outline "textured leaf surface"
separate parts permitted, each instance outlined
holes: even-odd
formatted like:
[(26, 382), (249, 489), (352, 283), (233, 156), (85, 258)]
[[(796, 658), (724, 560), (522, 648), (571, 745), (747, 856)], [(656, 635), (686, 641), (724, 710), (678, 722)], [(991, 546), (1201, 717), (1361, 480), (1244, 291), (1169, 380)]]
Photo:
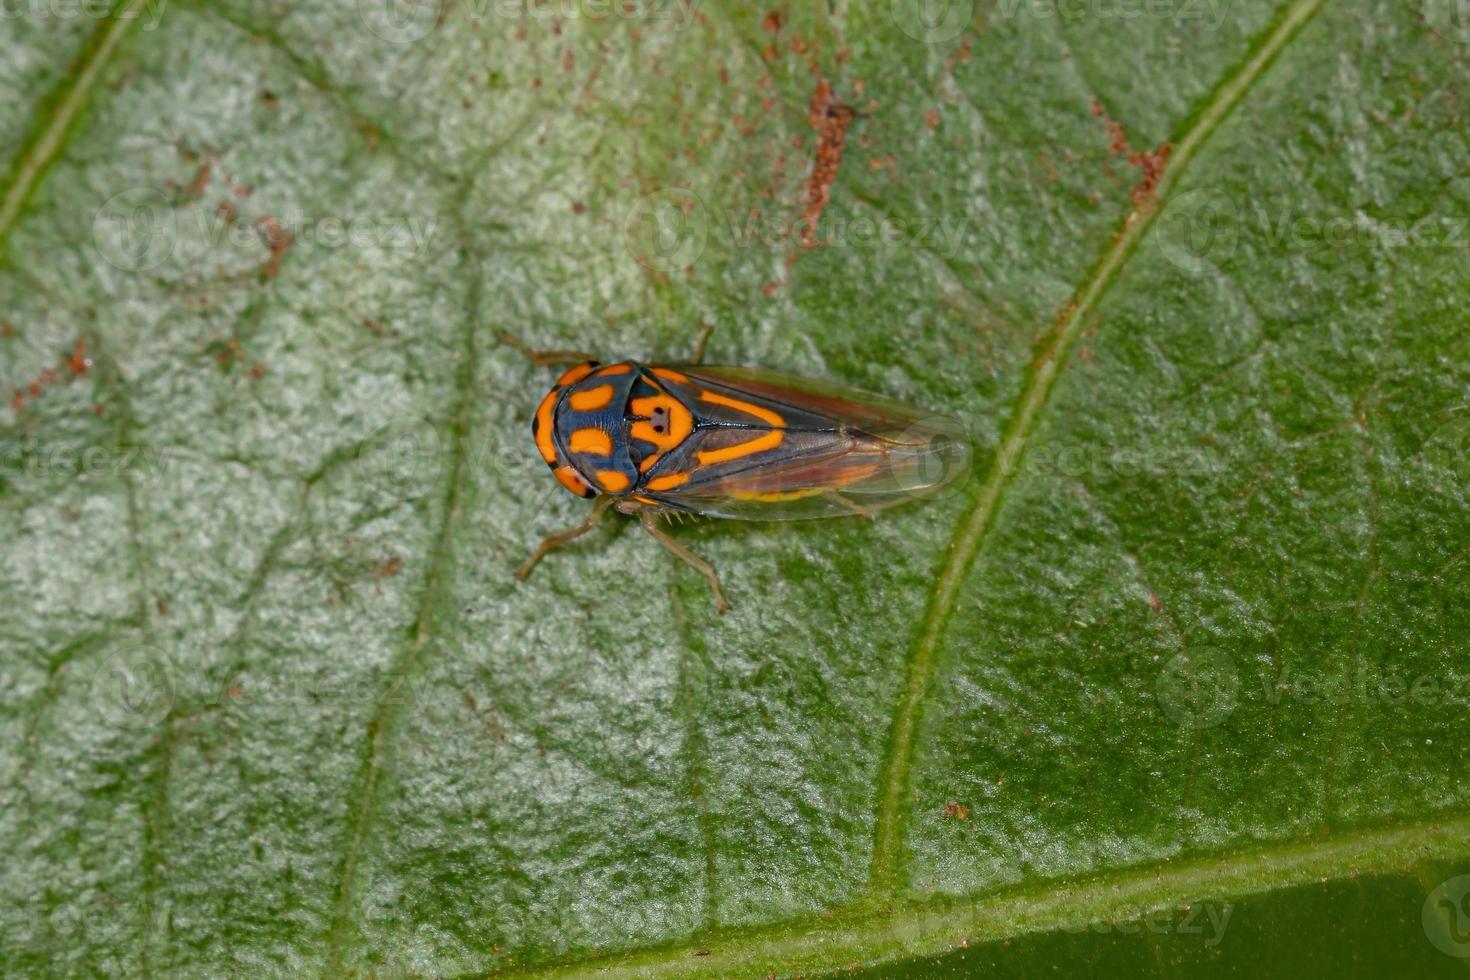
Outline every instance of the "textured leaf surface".
[[(544, 968), (735, 972), (935, 964), (965, 972), (1090, 961), (1106, 974), (1153, 962), (1252, 973), (1275, 969), (1261, 950), (1290, 943), (1306, 964), (1338, 962), (1347, 935), (1366, 951), (1350, 962), (1455, 967), (1470, 950), (1466, 712), (1470, 704), (1470, 367), (1465, 33), (1441, 3), (1122, 5), (843, 3), (770, 11), (705, 4), (127, 3), (110, 14), (33, 3), (0, 23), (0, 212), (0, 724), (1, 956), (19, 968), (77, 974), (459, 973)], [(961, 417), (977, 444), (976, 475), (956, 493), (876, 522), (687, 527), (675, 533), (719, 568), (736, 610), (717, 618), (702, 580), (618, 521), (548, 559), (524, 585), (510, 573), (539, 535), (579, 521), (585, 506), (552, 484), (530, 446), (527, 417), (553, 376), (497, 340), (677, 360), (702, 322), (716, 325), (709, 356), (854, 383)], [(1242, 925), (1203, 946), (1140, 915), (1240, 905)], [(838, 114), (819, 113), (824, 88), (857, 110), (837, 156)]]

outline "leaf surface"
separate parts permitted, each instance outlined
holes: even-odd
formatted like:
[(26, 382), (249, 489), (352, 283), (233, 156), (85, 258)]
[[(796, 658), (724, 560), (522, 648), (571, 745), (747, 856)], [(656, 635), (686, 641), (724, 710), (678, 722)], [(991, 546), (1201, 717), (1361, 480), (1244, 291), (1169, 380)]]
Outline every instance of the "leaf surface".
[[(1466, 865), (1470, 509), (1465, 37), (1439, 3), (1179, 5), (1166, 11), (1023, 4), (843, 4), (765, 11), (711, 4), (159, 4), (130, 0), (103, 17), (34, 8), (0, 22), (0, 156), (0, 541), (1, 785), (0, 950), (10, 964), (61, 973), (444, 974), (526, 970), (735, 973), (935, 965), (961, 972), (1095, 961), (1101, 973), (1156, 961), (1263, 973), (1283, 942), (1324, 964), (1357, 934), (1368, 962), (1454, 967), (1470, 949), (1455, 882)], [(555, 377), (497, 339), (660, 361), (684, 357), (702, 322), (716, 326), (708, 357), (850, 383), (960, 418), (978, 448), (975, 476), (952, 494), (879, 520), (687, 527), (674, 534), (718, 567), (735, 611), (716, 617), (704, 581), (618, 520), (548, 558), (526, 584), (511, 573), (539, 536), (580, 521), (586, 506), (550, 481), (529, 440), (529, 413)], [(1237, 907), (1246, 923), (1214, 945), (1146, 924), (1157, 909)]]

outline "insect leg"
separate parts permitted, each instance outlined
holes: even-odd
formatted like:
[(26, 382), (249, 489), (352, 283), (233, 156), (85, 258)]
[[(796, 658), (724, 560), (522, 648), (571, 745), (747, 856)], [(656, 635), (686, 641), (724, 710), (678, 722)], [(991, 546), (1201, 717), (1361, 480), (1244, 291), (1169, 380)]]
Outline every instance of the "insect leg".
[(833, 500), (850, 510), (855, 515), (870, 518), (876, 516), (877, 510), (862, 505), (845, 497), (840, 491), (829, 490), (823, 492), (823, 496)]
[(682, 545), (657, 526), (656, 519), (653, 513), (645, 511), (639, 514), (641, 524), (646, 531), (668, 550), (698, 571), (708, 580), (716, 600), (717, 611), (722, 614), (728, 611), (732, 608), (724, 596), (715, 569), (707, 562)]
[(567, 530), (547, 536), (519, 568), (515, 572), (517, 579), (525, 580), (537, 562), (547, 553), (579, 537), (595, 528), (600, 522), (612, 501), (611, 497), (601, 494), (595, 502), (587, 518), (580, 524)]
[(704, 355), (706, 342), (714, 328), (712, 324), (702, 324), (700, 332), (695, 341), (688, 364), (695, 365), (702, 363)]
[(519, 351), (530, 359), (535, 364), (540, 365), (589, 361), (596, 361), (595, 357), (589, 353), (566, 350), (554, 350), (540, 351), (532, 348), (508, 332), (502, 332), (499, 338), (501, 343)]

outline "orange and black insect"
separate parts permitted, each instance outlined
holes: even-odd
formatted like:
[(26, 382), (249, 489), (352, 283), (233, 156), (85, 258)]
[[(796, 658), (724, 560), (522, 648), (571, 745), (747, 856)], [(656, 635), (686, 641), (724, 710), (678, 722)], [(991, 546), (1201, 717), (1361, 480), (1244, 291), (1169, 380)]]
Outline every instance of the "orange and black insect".
[[(516, 573), (524, 579), (543, 554), (593, 529), (609, 508), (637, 516), (650, 535), (707, 577), (721, 613), (729, 609), (714, 569), (658, 527), (657, 517), (683, 514), (755, 520), (778, 520), (873, 514), (895, 504), (937, 491), (969, 472), (970, 450), (956, 423), (859, 390), (754, 368), (701, 366), (696, 362), (669, 368), (628, 361), (604, 365), (588, 359), (565, 371), (539, 405), (531, 425), (536, 447), (558, 481), (570, 492), (596, 501), (589, 517), (577, 527), (547, 537)], [(539, 362), (577, 356), (528, 352)]]

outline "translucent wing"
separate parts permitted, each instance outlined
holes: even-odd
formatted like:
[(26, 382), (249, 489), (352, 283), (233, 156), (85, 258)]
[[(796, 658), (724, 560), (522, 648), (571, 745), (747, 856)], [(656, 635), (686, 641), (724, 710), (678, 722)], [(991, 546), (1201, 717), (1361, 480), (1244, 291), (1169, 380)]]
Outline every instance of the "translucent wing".
[(699, 428), (650, 475), (678, 474), (665, 480), (652, 479), (647, 497), (670, 509), (740, 519), (777, 520), (872, 513), (952, 485), (969, 472), (970, 449), (961, 427), (951, 419), (924, 414), (913, 407), (855, 389), (758, 369), (698, 367), (660, 374), (661, 382), (697, 413)]

